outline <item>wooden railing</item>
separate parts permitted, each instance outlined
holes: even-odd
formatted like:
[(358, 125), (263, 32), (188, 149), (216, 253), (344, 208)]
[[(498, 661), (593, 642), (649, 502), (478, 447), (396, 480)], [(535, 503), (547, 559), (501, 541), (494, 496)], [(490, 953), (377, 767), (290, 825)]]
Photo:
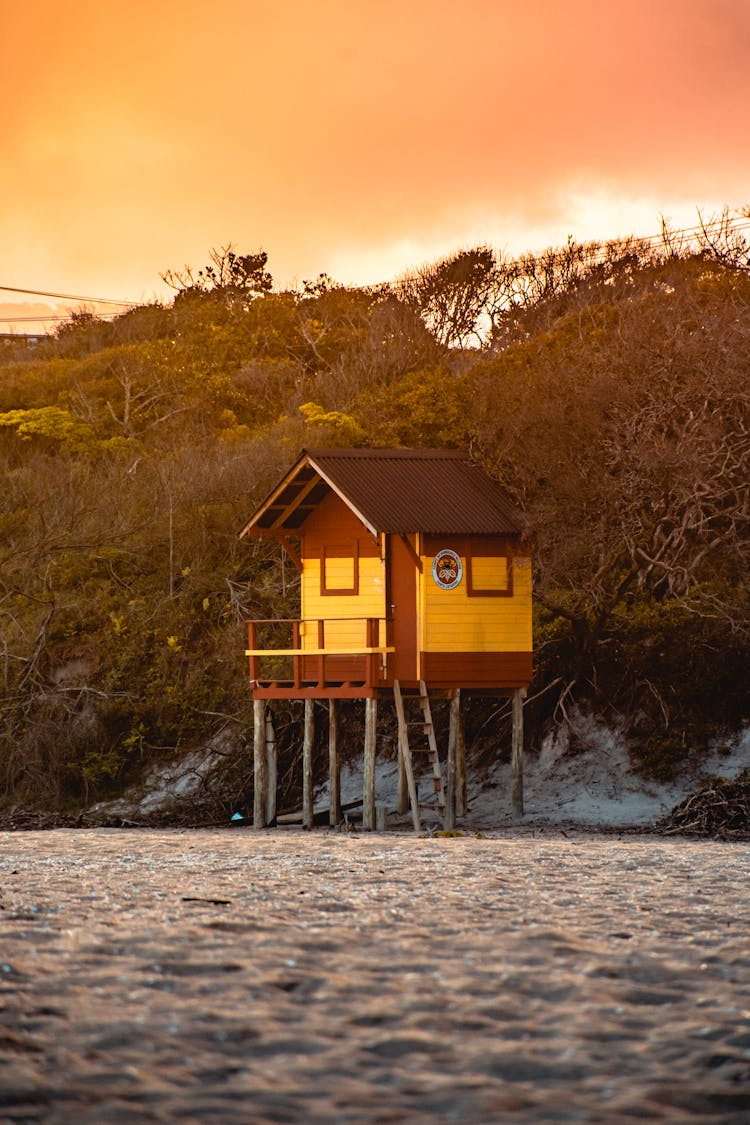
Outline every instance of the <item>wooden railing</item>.
[[(289, 689), (337, 687), (344, 683), (361, 685), (365, 689), (376, 687), (387, 679), (387, 655), (395, 650), (386, 643), (386, 619), (367, 618), (289, 619), (261, 619), (248, 621), (248, 648), (245, 652), (249, 659), (251, 687), (275, 685)], [(330, 632), (361, 632), (362, 641), (332, 641), (325, 635), (328, 627)], [(291, 644), (270, 646), (263, 643), (262, 633), (278, 634), (283, 628)]]

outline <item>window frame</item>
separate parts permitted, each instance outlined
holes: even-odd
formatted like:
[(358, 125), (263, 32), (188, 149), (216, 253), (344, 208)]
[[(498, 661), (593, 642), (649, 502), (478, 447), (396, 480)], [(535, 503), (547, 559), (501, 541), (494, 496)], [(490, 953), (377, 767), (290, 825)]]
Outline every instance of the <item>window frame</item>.
[[(320, 596), (357, 596), (359, 592), (359, 544), (357, 538), (324, 545), (321, 554), (320, 583)], [(353, 565), (353, 587), (328, 587), (326, 576), (326, 562), (328, 558), (351, 560)]]
[(508, 544), (503, 555), (482, 555), (476, 557), (487, 557), (499, 559), (505, 558), (507, 569), (507, 585), (505, 589), (488, 589), (474, 586), (473, 579), (473, 552), (467, 552), (465, 560), (466, 591), (468, 597), (503, 597), (507, 598), (513, 596), (513, 553)]

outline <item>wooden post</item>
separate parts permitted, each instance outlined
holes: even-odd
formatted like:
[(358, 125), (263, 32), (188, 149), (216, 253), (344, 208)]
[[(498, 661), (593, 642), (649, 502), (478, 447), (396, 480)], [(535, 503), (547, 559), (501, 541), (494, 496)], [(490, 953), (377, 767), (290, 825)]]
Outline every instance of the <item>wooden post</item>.
[[(365, 655), (365, 683), (367, 687), (371, 687), (375, 686), (378, 680), (378, 662), (379, 658), (376, 653), (371, 652)], [(366, 647), (371, 648), (379, 648), (379, 620), (376, 618), (366, 618)]]
[[(317, 625), (317, 645), (320, 650), (325, 650), (325, 623), (324, 619), (319, 619)], [(325, 685), (325, 656), (322, 651), (318, 658), (318, 685), (320, 689)]]
[(266, 762), (266, 824), (271, 825), (275, 822), (277, 813), (277, 750), (272, 712), (269, 706), (265, 708), (265, 740)]
[(512, 699), (512, 754), (511, 758), (512, 772), (512, 813), (514, 817), (522, 817), (524, 813), (523, 790), (523, 702), (526, 692), (522, 689), (514, 689)]
[(313, 829), (313, 757), (314, 735), (314, 700), (307, 698), (304, 704), (304, 730), (303, 753), (303, 815), (302, 824), (305, 829)]
[[(259, 658), (256, 656), (249, 656), (249, 668), (250, 684), (251, 688), (254, 686), (259, 674)], [(257, 640), (256, 621), (248, 621), (248, 647), (250, 651), (255, 650), (259, 647)]]
[(450, 718), (446, 778), (446, 800), (444, 820), (444, 829), (450, 829), (455, 828), (456, 820), (456, 778), (458, 725), (460, 712), (460, 697), (457, 691), (451, 696), (449, 714)]
[(253, 758), (254, 770), (254, 790), (253, 827), (257, 829), (266, 827), (266, 800), (267, 780), (266, 757), (265, 700), (254, 700), (253, 706), (254, 716)]
[[(399, 719), (398, 760), (397, 805), (397, 809), (400, 814), (404, 814), (408, 811), (410, 806), (406, 763), (403, 751)], [(394, 689), (394, 701), (396, 705), (397, 720), (399, 717), (399, 704), (396, 698), (396, 689)]]
[(329, 817), (329, 824), (334, 827), (338, 825), (341, 819), (340, 763), (338, 753), (338, 708), (336, 699), (329, 699), (329, 790), (330, 794)]
[(397, 807), (400, 814), (406, 813), (409, 808), (409, 804), (408, 783), (406, 769), (406, 764), (402, 753), (401, 742), (399, 737), (398, 760), (398, 778), (397, 801)]
[(296, 655), (292, 655), (293, 679), (294, 688), (300, 687), (302, 678), (301, 657), (299, 653), (301, 641), (301, 630), (299, 621), (292, 621), (292, 648), (296, 651)]
[(456, 718), (456, 817), (466, 816), (467, 810), (467, 780), (465, 750), (465, 736), (463, 704), (460, 689), (457, 689), (455, 698)]
[(375, 826), (375, 770), (376, 748), (377, 702), (376, 698), (368, 698), (365, 702), (364, 784), (363, 789), (363, 830), (372, 831)]

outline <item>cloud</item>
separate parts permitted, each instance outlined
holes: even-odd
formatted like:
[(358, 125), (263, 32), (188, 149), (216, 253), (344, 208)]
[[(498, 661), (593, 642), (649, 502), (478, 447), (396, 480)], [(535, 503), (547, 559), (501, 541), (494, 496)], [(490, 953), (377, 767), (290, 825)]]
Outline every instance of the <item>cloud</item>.
[(226, 0), (212, 7), (189, 0), (75, 8), (34, 0), (9, 12), (0, 53), (6, 108), (1, 140), (8, 174), (1, 190), (0, 261), (26, 283), (138, 296), (154, 291), (164, 268), (205, 261), (209, 247), (233, 242), (243, 250), (268, 249), (277, 276), (287, 279), (340, 270), (345, 281), (401, 272), (412, 250), (422, 260), (477, 240), (513, 246), (548, 231), (552, 242), (611, 223), (613, 235), (641, 220), (653, 230), (660, 214), (711, 203), (743, 204), (750, 161), (739, 133), (750, 93), (750, 9), (744, 0), (631, 0), (615, 6), (592, 0), (470, 0), (460, 5), (448, 0), (282, 0), (272, 5), (254, 0)]

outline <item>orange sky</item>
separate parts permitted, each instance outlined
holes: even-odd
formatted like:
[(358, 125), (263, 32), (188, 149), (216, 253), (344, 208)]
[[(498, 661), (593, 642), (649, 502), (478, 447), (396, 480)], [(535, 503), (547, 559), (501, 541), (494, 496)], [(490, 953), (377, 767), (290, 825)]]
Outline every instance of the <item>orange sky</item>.
[(749, 204), (750, 4), (747, 0), (207, 0), (136, 0), (109, 4), (84, 0), (0, 0), (0, 154), (0, 285), (137, 299), (164, 293), (158, 275), (169, 267), (204, 264), (209, 248), (232, 242), (241, 253), (266, 248), (276, 282), (286, 285), (325, 271), (344, 283), (385, 280), (454, 248), (484, 242), (513, 252), (578, 238), (655, 233), (662, 213), (684, 226), (696, 222), (696, 209)]

